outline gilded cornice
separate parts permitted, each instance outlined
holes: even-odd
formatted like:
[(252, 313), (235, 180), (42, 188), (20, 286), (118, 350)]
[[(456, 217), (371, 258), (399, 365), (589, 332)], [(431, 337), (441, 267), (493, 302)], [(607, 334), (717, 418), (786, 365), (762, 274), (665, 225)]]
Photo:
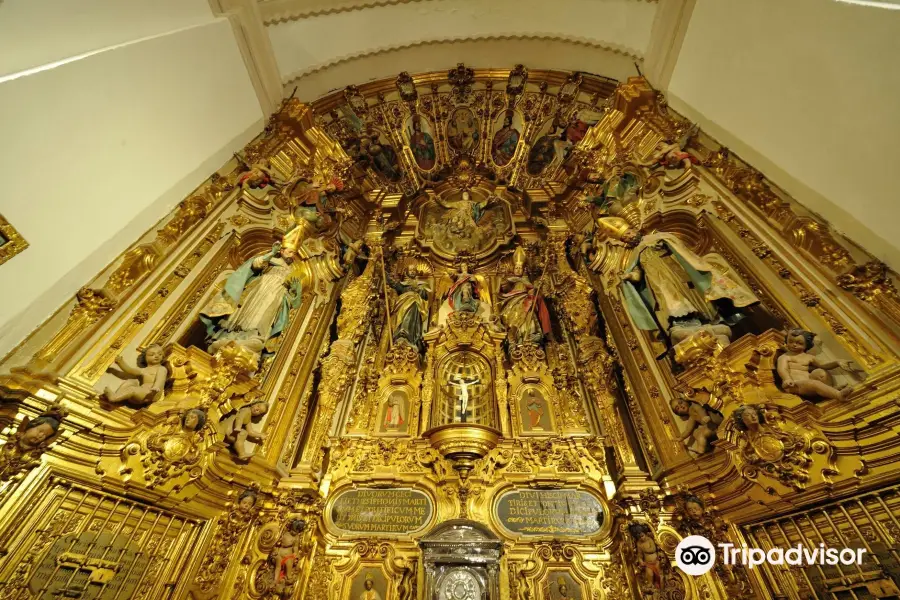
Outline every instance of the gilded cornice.
[[(372, 8), (422, 2), (426, 0), (259, 0), (259, 8), (265, 25), (270, 26), (310, 17), (365, 10)], [(631, 0), (636, 3), (658, 4), (659, 0)]]
[(29, 244), (7, 220), (0, 214), (0, 264), (2, 264), (23, 251), (27, 248)]
[(643, 62), (643, 55), (636, 50), (612, 43), (571, 36), (533, 33), (518, 34), (498, 35), (490, 34), (443, 38), (424, 40), (402, 44), (384, 46), (358, 53), (344, 56), (288, 75), (284, 81), (285, 85), (289, 85), (302, 78), (336, 66), (354, 61), (408, 49), (432, 45), (445, 45), (487, 41), (526, 41), (561, 42), (606, 51), (638, 61)]

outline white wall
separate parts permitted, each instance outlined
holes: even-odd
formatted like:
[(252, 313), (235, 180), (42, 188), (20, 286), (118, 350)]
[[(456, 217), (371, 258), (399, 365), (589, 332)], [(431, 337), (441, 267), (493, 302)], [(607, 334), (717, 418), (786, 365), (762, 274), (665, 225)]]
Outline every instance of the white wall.
[(0, 77), (107, 47), (182, 28), (210, 22), (211, 13), (208, 0), (3, 0), (0, 9)]
[[(207, 4), (205, 18), (198, 18), (199, 2), (183, 0), (190, 10), (179, 19), (167, 20), (159, 13), (147, 13), (148, 22), (157, 19), (156, 32), (131, 22), (141, 16), (132, 12), (122, 16), (122, 27), (143, 39), (118, 45), (54, 67), (0, 79), (0, 180), (4, 181), (0, 211), (31, 245), (0, 268), (0, 358), (160, 219), (261, 129), (263, 116), (228, 20), (213, 17)], [(84, 34), (80, 42), (63, 44), (52, 53), (57, 61), (62, 48), (81, 53), (104, 37), (84, 23), (78, 23)], [(7, 0), (0, 5), (0, 21), (7, 29), (10, 9), (21, 10), (18, 0)], [(32, 63), (39, 54), (21, 38), (20, 65)], [(19, 52), (0, 29), (0, 56)], [(158, 4), (182, 7), (181, 0)], [(40, 49), (44, 36), (31, 40)], [(112, 2), (83, 2), (87, 5), (117, 4)], [(75, 4), (74, 0), (59, 1), (46, 4)], [(116, 22), (104, 21), (104, 27), (117, 27)], [(153, 7), (157, 0), (137, 4)]]
[(900, 160), (900, 11), (846, 4), (832, 0), (697, 0), (669, 88), (673, 107), (700, 121), (703, 127), (763, 171), (805, 205), (895, 268), (900, 270), (900, 205), (895, 176)]

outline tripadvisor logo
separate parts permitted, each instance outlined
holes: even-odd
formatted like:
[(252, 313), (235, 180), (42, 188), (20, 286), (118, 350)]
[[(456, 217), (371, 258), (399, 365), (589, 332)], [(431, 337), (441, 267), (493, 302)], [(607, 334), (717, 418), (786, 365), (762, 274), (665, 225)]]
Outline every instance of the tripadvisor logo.
[[(849, 565), (862, 565), (865, 549), (855, 548), (827, 548), (823, 543), (817, 547), (809, 548), (799, 545), (785, 549), (781, 548), (772, 548), (767, 551), (759, 548), (738, 547), (729, 543), (718, 543), (720, 558), (725, 565), (735, 565), (739, 564), (752, 569), (765, 563), (771, 565)], [(676, 548), (675, 557), (678, 567), (687, 574), (697, 576), (705, 574), (713, 567), (716, 557), (716, 551), (712, 543), (703, 536), (692, 535), (681, 540)]]

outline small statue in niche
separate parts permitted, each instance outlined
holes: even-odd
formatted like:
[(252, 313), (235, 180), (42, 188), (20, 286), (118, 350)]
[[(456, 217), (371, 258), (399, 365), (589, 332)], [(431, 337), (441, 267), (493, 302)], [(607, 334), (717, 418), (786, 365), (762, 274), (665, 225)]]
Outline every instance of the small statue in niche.
[(300, 544), (302, 535), (306, 528), (306, 522), (301, 519), (292, 519), (285, 528), (278, 542), (270, 553), (268, 558), (274, 570), (273, 583), (271, 591), (281, 598), (289, 598), (292, 594), (297, 580), (300, 574), (297, 568), (300, 557)]
[(134, 378), (123, 381), (115, 391), (110, 385), (104, 391), (103, 396), (106, 400), (113, 403), (126, 402), (141, 406), (149, 404), (161, 398), (169, 370), (162, 364), (165, 358), (164, 348), (158, 344), (152, 344), (146, 348), (139, 358), (137, 364), (133, 367), (127, 363), (123, 356), (118, 356), (115, 360), (117, 367), (126, 374)]
[(648, 525), (641, 523), (632, 523), (628, 528), (635, 544), (638, 575), (642, 588), (653, 588), (660, 589), (662, 585), (662, 569), (660, 563), (659, 550), (651, 529)]
[(430, 283), (419, 278), (415, 263), (411, 262), (406, 266), (405, 276), (401, 281), (397, 282), (388, 277), (388, 283), (399, 295), (392, 309), (392, 318), (394, 324), (393, 340), (395, 344), (405, 344), (421, 352), (424, 348), (423, 337), (429, 314), (429, 301), (432, 291)]
[(840, 360), (821, 362), (809, 352), (814, 346), (815, 334), (802, 329), (792, 329), (787, 334), (785, 340), (786, 352), (777, 359), (776, 369), (782, 381), (782, 386), (785, 391), (807, 398), (846, 399), (852, 392), (852, 387), (846, 383), (837, 388), (830, 384), (829, 370), (840, 368), (846, 371), (854, 371), (852, 361)]
[(468, 271), (468, 263), (462, 262), (459, 272), (455, 274), (454, 281), (448, 292), (448, 301), (450, 306), (453, 311), (457, 311), (477, 313), (480, 305), (478, 290), (478, 283), (475, 278)]
[(292, 309), (299, 307), (302, 299), (302, 284), (292, 264), (297, 256), (297, 242), (285, 236), (284, 245), (276, 242), (270, 252), (251, 258), (229, 276), (222, 291), (216, 295), (200, 313), (201, 321), (206, 325), (209, 345), (208, 351), (213, 355), (220, 348), (232, 341), (257, 354), (275, 349), (271, 343), (286, 327)]
[[(608, 237), (621, 243), (631, 252), (622, 276), (621, 288), (626, 306), (637, 327), (646, 331), (658, 331), (667, 337), (673, 346), (704, 330), (708, 330), (724, 345), (730, 344), (730, 325), (745, 317), (739, 310), (758, 304), (759, 300), (748, 288), (705, 259), (688, 250), (677, 237), (669, 233), (659, 232), (644, 236), (621, 217), (602, 217), (597, 220), (598, 229), (605, 231)], [(592, 268), (600, 268), (595, 263)]]
[(541, 344), (551, 333), (551, 327), (549, 311), (543, 297), (525, 272), (526, 254), (522, 247), (518, 247), (513, 254), (513, 272), (500, 286), (499, 312), (502, 322), (507, 329), (510, 346), (516, 346), (524, 343)]
[(262, 442), (265, 438), (265, 434), (254, 426), (258, 423), (268, 411), (270, 405), (264, 400), (254, 400), (228, 415), (220, 423), (220, 430), (224, 437), (224, 441), (233, 448), (239, 459), (246, 460), (252, 457), (255, 452), (248, 449), (248, 440), (254, 442)]
[(466, 378), (459, 375), (453, 375), (448, 380), (448, 384), (460, 388), (458, 408), (454, 416), (454, 422), (467, 423), (471, 415), (470, 398), (469, 387), (480, 383), (480, 378), (476, 377)]
[(671, 399), (670, 407), (675, 414), (687, 421), (687, 428), (680, 439), (690, 449), (701, 454), (711, 451), (711, 443), (717, 439), (717, 429), (724, 419), (721, 413), (709, 407), (687, 399), (682, 396)]

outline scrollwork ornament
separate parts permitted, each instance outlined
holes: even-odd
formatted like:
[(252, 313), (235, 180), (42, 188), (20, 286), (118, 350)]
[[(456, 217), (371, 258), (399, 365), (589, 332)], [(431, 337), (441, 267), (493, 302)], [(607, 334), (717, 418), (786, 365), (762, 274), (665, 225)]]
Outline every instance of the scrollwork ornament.
[(234, 549), (243, 534), (258, 522), (259, 514), (259, 493), (254, 486), (241, 492), (229, 510), (217, 519), (215, 535), (202, 561), (191, 590), (194, 597), (207, 600), (218, 596), (223, 576), (230, 563)]
[(726, 428), (727, 448), (736, 466), (743, 477), (760, 485), (770, 494), (777, 495), (792, 489), (799, 491), (806, 489), (811, 479), (810, 471), (818, 455), (824, 458), (820, 476), (823, 481), (830, 482), (832, 476), (838, 473), (835, 464), (835, 450), (821, 433), (799, 425), (783, 416), (779, 408), (772, 404), (743, 404), (735, 410)]
[(134, 471), (133, 463), (135, 458), (140, 465), (145, 484), (150, 489), (169, 485), (177, 481), (176, 485), (171, 485), (172, 491), (178, 491), (191, 481), (199, 479), (204, 471), (200, 463), (204, 442), (207, 441), (204, 430), (207, 419), (206, 411), (195, 408), (171, 416), (148, 432), (139, 434), (137, 438), (124, 446), (121, 453), (122, 467), (119, 472), (128, 478)]

